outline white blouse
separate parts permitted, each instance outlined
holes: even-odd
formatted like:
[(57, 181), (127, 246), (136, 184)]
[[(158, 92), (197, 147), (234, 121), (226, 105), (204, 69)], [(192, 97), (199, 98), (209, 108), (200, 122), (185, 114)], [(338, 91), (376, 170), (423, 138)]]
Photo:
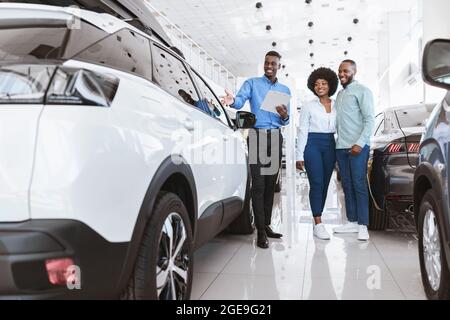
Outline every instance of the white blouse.
[(317, 97), (316, 99), (306, 104), (300, 111), (300, 120), (297, 135), (297, 150), (296, 155), (297, 161), (304, 161), (304, 151), (307, 144), (308, 136), (309, 133), (336, 133), (336, 117), (335, 102), (332, 98), (332, 104), (331, 113), (327, 113), (325, 106), (323, 106)]

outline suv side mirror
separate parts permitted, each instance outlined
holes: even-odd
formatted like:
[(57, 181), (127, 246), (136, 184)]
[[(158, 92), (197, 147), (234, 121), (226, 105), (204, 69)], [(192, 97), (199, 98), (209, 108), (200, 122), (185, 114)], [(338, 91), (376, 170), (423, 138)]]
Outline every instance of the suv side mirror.
[(437, 39), (428, 43), (425, 48), (423, 59), (423, 77), (425, 82), (433, 86), (442, 88), (450, 90), (450, 40)]
[(256, 123), (256, 118), (255, 114), (248, 112), (242, 111), (240, 111), (236, 113), (236, 119), (235, 121), (237, 128), (242, 129), (249, 129), (253, 128)]

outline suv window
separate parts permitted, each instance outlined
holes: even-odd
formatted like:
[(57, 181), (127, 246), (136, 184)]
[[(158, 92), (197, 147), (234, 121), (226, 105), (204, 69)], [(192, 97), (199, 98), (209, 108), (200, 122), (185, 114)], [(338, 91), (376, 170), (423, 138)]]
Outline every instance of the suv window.
[(73, 55), (103, 38), (108, 35), (103, 30), (82, 21), (80, 28), (71, 30), (67, 26), (67, 21), (63, 21), (52, 19), (48, 21), (35, 19), (37, 20), (30, 20), (27, 25), (23, 26), (4, 25), (0, 23), (0, 61), (21, 62), (34, 62), (52, 59), (70, 59)]
[(111, 67), (138, 75), (151, 80), (151, 62), (150, 41), (145, 37), (135, 32), (128, 29), (122, 29), (84, 50), (73, 58)]
[(178, 99), (199, 109), (206, 112), (207, 110), (202, 102), (199, 98), (194, 85), (183, 62), (165, 50), (154, 44), (152, 45), (153, 59), (153, 81), (158, 84), (162, 88)]
[(224, 124), (229, 127), (229, 123), (224, 109), (214, 93), (202, 78), (193, 70), (192, 71), (193, 75), (196, 82), (198, 86), (202, 100), (206, 104), (207, 104), (210, 111), (210, 115), (215, 118), (220, 120)]

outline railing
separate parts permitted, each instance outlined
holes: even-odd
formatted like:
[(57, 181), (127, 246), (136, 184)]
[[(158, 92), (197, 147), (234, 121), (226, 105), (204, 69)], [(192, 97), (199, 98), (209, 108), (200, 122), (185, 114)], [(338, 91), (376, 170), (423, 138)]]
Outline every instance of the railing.
[(171, 21), (157, 9), (146, 0), (143, 0), (163, 28), (172, 42), (174, 46), (181, 50), (189, 64), (195, 68), (198, 72), (207, 77), (218, 85), (231, 90), (235, 92), (237, 84), (237, 77), (213, 57), (207, 53), (204, 49)]

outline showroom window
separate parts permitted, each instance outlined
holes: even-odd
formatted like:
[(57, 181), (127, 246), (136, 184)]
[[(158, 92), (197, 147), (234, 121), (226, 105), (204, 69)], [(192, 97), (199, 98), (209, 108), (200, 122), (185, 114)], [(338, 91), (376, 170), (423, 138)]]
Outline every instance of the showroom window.
[(227, 126), (230, 126), (225, 112), (221, 104), (214, 93), (202, 78), (193, 70), (193, 75), (196, 82), (198, 86), (201, 96), (202, 96), (202, 100), (206, 102), (210, 108), (212, 117), (219, 119), (221, 122)]
[(376, 116), (374, 136), (377, 137), (381, 135), (383, 131), (384, 127), (384, 114), (382, 113)]
[(153, 53), (153, 80), (163, 89), (180, 100), (193, 106), (198, 107), (201, 102), (195, 89), (195, 87), (183, 63), (177, 58), (163, 49), (154, 44), (152, 49)]
[(122, 29), (88, 48), (74, 57), (74, 59), (78, 59), (99, 64), (104, 65), (135, 74), (151, 80), (151, 60), (150, 43), (148, 39), (135, 32), (128, 29)]

